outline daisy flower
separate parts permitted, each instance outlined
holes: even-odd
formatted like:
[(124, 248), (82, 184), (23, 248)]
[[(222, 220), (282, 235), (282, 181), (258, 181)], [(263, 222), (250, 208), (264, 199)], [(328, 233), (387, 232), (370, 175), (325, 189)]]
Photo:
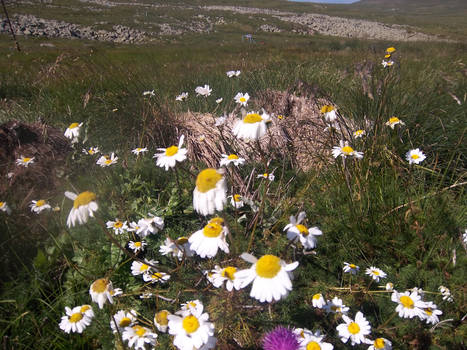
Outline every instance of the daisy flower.
[(222, 157), (220, 161), (220, 166), (227, 166), (230, 164), (232, 164), (236, 166), (243, 165), (246, 159), (238, 157), (236, 154), (229, 154), (231, 155), (222, 154)]
[(228, 228), (223, 224), (223, 219), (217, 218), (214, 219), (220, 219), (219, 221), (210, 220), (208, 224), (202, 229), (197, 231), (190, 236), (189, 241), (190, 245), (190, 249), (192, 250), (202, 258), (211, 258), (215, 256), (220, 248), (224, 253), (229, 253), (229, 249), (226, 240), (226, 236), (228, 232)]
[(21, 166), (28, 167), (29, 165), (34, 163), (34, 158), (36, 157), (25, 157), (21, 155), (19, 159), (16, 159), (16, 164)]
[(110, 228), (113, 229), (114, 233), (117, 235), (123, 234), (124, 232), (128, 230), (127, 220), (123, 222), (118, 219), (115, 219), (115, 221), (109, 221), (106, 223), (106, 227), (110, 229)]
[(0, 210), (7, 213), (8, 214), (12, 213), (11, 212), (11, 209), (9, 207), (6, 202), (0, 201)]
[(231, 292), (234, 287), (237, 290), (239, 290), (241, 281), (242, 280), (236, 279), (235, 275), (237, 271), (237, 267), (229, 266), (222, 268), (216, 264), (215, 269), (211, 270), (210, 280), (214, 287), (218, 288), (222, 286), (225, 281), (226, 283), (226, 289)]
[(145, 247), (148, 244), (143, 240), (139, 241), (129, 241), (128, 245), (129, 247), (135, 254), (141, 251), (144, 251)]
[(325, 304), (324, 308), (327, 313), (346, 314), (349, 310), (349, 307), (348, 307), (343, 304), (343, 300), (337, 297), (334, 297), (331, 301), (327, 301), (326, 306)]
[(143, 92), (143, 96), (148, 96), (152, 97), (156, 95), (155, 94), (154, 90), (148, 90)]
[(226, 121), (227, 117), (226, 115), (223, 116), (215, 118), (215, 126), (219, 126), (223, 125)]
[(220, 104), (223, 100), (223, 98), (219, 98), (214, 101), (218, 104)]
[(264, 113), (261, 115), (255, 112), (250, 112), (241, 120), (237, 121), (232, 131), (235, 136), (242, 139), (247, 140), (256, 140), (260, 138), (266, 134), (267, 130), (266, 123), (270, 120), (270, 116), (268, 114)]
[(152, 298), (153, 294), (150, 292), (144, 292), (138, 297), (141, 299), (148, 299)]
[(246, 106), (248, 101), (250, 97), (248, 93), (243, 94), (245, 93), (238, 92), (235, 96), (234, 99), (237, 104), (241, 104), (240, 105), (245, 107)]
[(394, 63), (394, 61), (390, 60), (383, 60), (382, 63), (382, 65), (384, 68), (392, 66)]
[(420, 320), (425, 320), (428, 325), (430, 323), (434, 325), (439, 322), (439, 320), (438, 316), (443, 314), (441, 313), (444, 313), (436, 307), (438, 306), (432, 302), (425, 302), (425, 307), (423, 307), (423, 316)]
[(387, 274), (380, 269), (372, 266), (373, 267), (367, 268), (365, 273), (370, 276), (377, 282), (379, 282), (381, 278), (386, 278)]
[(359, 159), (363, 158), (363, 152), (359, 152), (354, 150), (351, 146), (350, 147), (347, 141), (345, 141), (345, 143), (342, 139), (339, 146), (334, 146), (332, 150), (332, 153), (335, 159), (339, 156), (341, 156), (344, 158), (351, 156), (355, 158)]
[(142, 148), (138, 147), (138, 148), (133, 149), (131, 152), (136, 155), (138, 155), (142, 153), (144, 153), (148, 151), (147, 147)]
[(64, 136), (72, 140), (72, 143), (76, 143), (78, 140), (79, 135), (81, 126), (84, 124), (82, 123), (73, 123), (69, 125), (64, 134)]
[(229, 196), (231, 199), (231, 201), (230, 202), (233, 207), (237, 209), (239, 209), (243, 207), (244, 205), (244, 203), (242, 199), (242, 196), (238, 194), (233, 194), (235, 195)]
[(158, 261), (152, 260), (146, 261), (144, 262), (136, 261), (137, 260), (133, 261), (131, 267), (131, 271), (134, 276), (151, 273), (154, 269), (154, 267), (152, 267), (158, 263)]
[(175, 240), (170, 239), (172, 238), (167, 237), (164, 243), (160, 247), (159, 251), (162, 255), (166, 255), (171, 254), (179, 260), (182, 260), (184, 255), (190, 257), (194, 255), (194, 252), (190, 249), (190, 245), (187, 237), (180, 237)]
[(118, 157), (115, 156), (114, 152), (112, 152), (110, 156), (106, 155), (101, 156), (97, 161), (96, 164), (100, 165), (102, 167), (107, 167), (113, 164), (117, 163)]
[(292, 285), (291, 278), (293, 278), (292, 271), (298, 266), (298, 262), (287, 264), (277, 256), (271, 255), (265, 255), (258, 259), (248, 253), (243, 253), (240, 257), (253, 264), (250, 268), (236, 272), (236, 278), (241, 279), (241, 288), (245, 287), (253, 281), (253, 284), (250, 292), (250, 296), (262, 302), (271, 302), (273, 299), (277, 301), (287, 296), (292, 289)]
[(442, 300), (449, 301), (447, 302), (452, 302), (453, 300), (452, 295), (451, 297), (451, 293), (449, 289), (450, 288), (448, 288), (444, 286), (439, 286), (438, 290), (439, 290), (443, 297)]
[(79, 308), (79, 312), (80, 312), (86, 316), (90, 318), (92, 318), (94, 317), (94, 313), (92, 307), (90, 305), (86, 304), (84, 305), (79, 306), (76, 308)]
[(135, 232), (142, 238), (144, 238), (151, 234), (155, 234), (157, 233), (164, 228), (164, 222), (163, 218), (149, 214), (149, 217), (145, 218), (139, 219), (137, 225), (132, 228), (137, 228)]
[(273, 173), (267, 174), (269, 173), (265, 173), (257, 175), (257, 178), (260, 178), (267, 179), (272, 182), (273, 180), (274, 182), (275, 176)]
[(235, 70), (230, 70), (232, 71), (227, 71), (226, 74), (229, 78), (236, 77), (238, 77), (241, 73), (241, 71), (239, 70), (233, 71)]
[(409, 163), (410, 164), (414, 164), (412, 163), (418, 164), (424, 160), (426, 159), (426, 157), (424, 153), (418, 148), (411, 150), (406, 153), (406, 159)]
[(206, 216), (214, 213), (216, 210), (221, 211), (226, 203), (226, 186), (223, 174), (223, 170), (218, 170), (211, 168), (207, 168), (199, 173), (196, 180), (196, 186), (193, 192), (193, 207), (195, 211), (202, 215)]
[(41, 199), (36, 201), (34, 200), (33, 199), (30, 205), (31, 211), (37, 214), (38, 214), (44, 210), (50, 210), (51, 208), (51, 206), (50, 205), (46, 203), (46, 201)]
[(325, 105), (321, 108), (320, 112), (325, 115), (324, 116), (325, 120), (329, 123), (333, 123), (337, 118), (337, 116), (336, 111), (334, 107), (329, 105)]
[(62, 316), (59, 326), (64, 332), (69, 333), (71, 332), (82, 333), (85, 328), (91, 324), (92, 317), (88, 316), (80, 311), (82, 306), (77, 306), (72, 309), (69, 307), (65, 307), (66, 315)]
[(73, 203), (73, 207), (70, 212), (67, 219), (67, 226), (70, 227), (75, 226), (76, 222), (79, 224), (83, 224), (87, 222), (88, 218), (94, 216), (94, 212), (98, 210), (98, 205), (95, 201), (96, 197), (95, 193), (88, 191), (83, 192), (78, 195), (72, 192), (66, 191), (65, 194), (66, 197), (74, 201)]
[(157, 329), (161, 332), (165, 333), (167, 332), (168, 324), (168, 316), (172, 314), (168, 311), (166, 310), (162, 310), (158, 312), (157, 312), (154, 317), (154, 323)]
[(343, 271), (346, 273), (352, 273), (350, 274), (355, 275), (357, 274), (359, 270), (359, 266), (345, 262), (344, 263)]
[(115, 288), (110, 291), (110, 295), (113, 297), (119, 296), (123, 294), (123, 292), (121, 288)]
[(264, 336), (262, 340), (262, 345), (264, 350), (298, 350), (300, 346), (296, 335), (293, 330), (287, 327), (279, 326), (268, 332)]
[(369, 323), (360, 311), (356, 314), (355, 321), (345, 315), (341, 315), (345, 323), (339, 325), (335, 328), (339, 332), (339, 336), (342, 342), (345, 343), (350, 339), (352, 347), (356, 344), (364, 343), (367, 341), (365, 336), (371, 334), (371, 327)]
[(395, 289), (391, 296), (391, 301), (398, 303), (396, 310), (401, 318), (412, 318), (416, 316), (423, 319), (425, 313), (423, 309), (426, 307), (426, 303), (421, 300), (421, 296), (415, 291), (411, 292), (407, 291), (403, 293), (399, 293)]
[(405, 125), (405, 123), (397, 117), (396, 116), (392, 116), (385, 124), (385, 125), (389, 126), (393, 129), (394, 129), (396, 125)]
[(390, 282), (388, 282), (385, 286), (386, 291), (393, 291), (394, 287), (394, 284)]
[(113, 333), (117, 333), (117, 327), (120, 332), (125, 328), (130, 326), (134, 324), (134, 323), (137, 319), (135, 310), (126, 311), (124, 310), (119, 310), (110, 320), (110, 325)]
[[(182, 313), (181, 316), (175, 315), (167, 315), (168, 323), (168, 330), (169, 334), (174, 336), (173, 344), (180, 350), (186, 350), (199, 349), (205, 345), (209, 344), (214, 346), (213, 341), (215, 340), (214, 336), (214, 324), (208, 321), (209, 317), (208, 313), (203, 313), (203, 306), (199, 309), (191, 309)], [(203, 349), (213, 348), (210, 346)]]
[(333, 345), (329, 343), (325, 342), (323, 342), (324, 335), (322, 335), (320, 331), (313, 333), (309, 331), (308, 332), (304, 332), (304, 336), (300, 341), (300, 346), (299, 350), (331, 350), (333, 349)]
[(163, 283), (167, 282), (170, 278), (171, 277), (169, 274), (162, 272), (155, 272), (153, 273), (145, 273), (143, 274), (143, 278), (144, 282), (156, 283), (157, 282)]
[(184, 161), (187, 157), (186, 155), (188, 151), (186, 148), (182, 148), (184, 141), (184, 135), (182, 135), (179, 140), (178, 146), (173, 145), (167, 148), (158, 148), (157, 151), (163, 151), (162, 153), (154, 154), (153, 158), (157, 158), (156, 165), (160, 167), (164, 167), (167, 172), (170, 166), (171, 169), (175, 166), (177, 161), (180, 162)]
[(199, 86), (195, 88), (195, 93), (196, 91), (197, 95), (200, 95), (206, 97), (211, 95), (212, 89), (207, 84), (203, 86), (205, 87)]
[(294, 216), (290, 216), (290, 223), (282, 230), (287, 232), (287, 239), (294, 241), (299, 240), (305, 249), (311, 249), (316, 247), (317, 241), (316, 236), (322, 235), (322, 231), (316, 227), (308, 228), (301, 223), (306, 216), (306, 212), (300, 212), (297, 218)]
[(391, 54), (395, 52), (397, 50), (393, 47), (390, 47), (386, 49), (386, 52), (389, 54)]
[(91, 147), (88, 149), (82, 149), (83, 153), (89, 155), (93, 155), (100, 152), (99, 148), (97, 147)]
[(145, 344), (149, 344), (153, 349), (157, 342), (157, 334), (152, 332), (150, 329), (139, 325), (133, 325), (135, 326), (125, 328), (122, 333), (122, 338), (124, 341), (128, 341), (128, 346), (136, 350), (140, 349), (141, 350), (145, 350), (146, 348)]
[(321, 293), (317, 293), (313, 295), (312, 299), (312, 303), (313, 307), (320, 308), (320, 309), (324, 307), (326, 304), (326, 302), (322, 294)]
[(191, 300), (181, 304), (181, 310), (177, 311), (176, 314), (183, 315), (187, 313), (202, 313), (204, 307), (200, 300), (196, 299), (195, 300)]
[(366, 134), (365, 130), (359, 129), (360, 130), (356, 130), (353, 134), (354, 137), (357, 138), (361, 138)]
[(179, 95), (175, 97), (176, 101), (182, 101), (187, 99), (188, 97), (188, 92), (183, 92)]
[(100, 309), (102, 309), (107, 300), (113, 305), (113, 299), (111, 293), (113, 289), (112, 282), (106, 278), (102, 278), (93, 282), (90, 287), (89, 292), (91, 296), (93, 302), (98, 303)]
[(392, 348), (392, 343), (388, 340), (384, 338), (378, 338), (373, 341), (370, 341), (367, 343), (372, 345), (367, 349), (370, 350), (391, 350)]

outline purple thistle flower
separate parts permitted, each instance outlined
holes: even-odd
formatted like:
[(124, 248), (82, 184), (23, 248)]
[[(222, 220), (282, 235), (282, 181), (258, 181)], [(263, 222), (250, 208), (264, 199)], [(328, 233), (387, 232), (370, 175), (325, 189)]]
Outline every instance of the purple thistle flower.
[(271, 331), (265, 334), (262, 341), (264, 350), (297, 350), (299, 347), (299, 343), (296, 336), (290, 328), (286, 327), (279, 326)]

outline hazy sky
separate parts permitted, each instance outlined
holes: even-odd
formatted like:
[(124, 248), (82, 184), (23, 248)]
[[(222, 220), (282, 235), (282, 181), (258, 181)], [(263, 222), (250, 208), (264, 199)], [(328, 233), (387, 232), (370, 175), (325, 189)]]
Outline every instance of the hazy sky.
[(344, 4), (353, 3), (358, 1), (360, 0), (290, 0), (288, 1), (302, 2), (306, 2), (323, 3), (339, 3)]

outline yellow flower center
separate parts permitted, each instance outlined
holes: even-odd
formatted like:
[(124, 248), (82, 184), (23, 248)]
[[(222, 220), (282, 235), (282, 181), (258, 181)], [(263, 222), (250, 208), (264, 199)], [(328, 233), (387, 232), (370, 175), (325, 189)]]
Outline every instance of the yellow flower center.
[(124, 224), (120, 221), (116, 221), (114, 224), (114, 227), (117, 228), (121, 228), (123, 225)]
[(341, 148), (342, 153), (346, 154), (347, 155), (352, 154), (350, 153), (354, 152), (353, 148), (349, 146), (345, 146)]
[(246, 98), (245, 97), (241, 97), (240, 96), (239, 101), (243, 103), (244, 102), (246, 102)]
[(194, 308), (196, 308), (197, 304), (195, 302), (191, 301), (187, 303), (189, 304), (188, 305)]
[(319, 294), (314, 294), (312, 298), (314, 300), (319, 300), (322, 296), (322, 294), (318, 293)]
[(285, 117), (283, 115), (279, 115), (276, 117), (280, 120), (281, 120)]
[(358, 130), (355, 132), (355, 136), (359, 136), (363, 134), (364, 132), (364, 130), (360, 130), (362, 129)]
[(391, 57), (391, 54), (387, 54), (383, 57), (387, 59)]
[(309, 342), (306, 346), (306, 350), (320, 350), (321, 348), (321, 347), (317, 342), (313, 341)]
[(92, 155), (95, 153), (94, 149), (90, 148), (88, 151), (89, 154)]
[(427, 315), (430, 316), (434, 313), (433, 312), (432, 308), (425, 308), (424, 310)]
[(384, 349), (385, 345), (385, 342), (383, 338), (378, 338), (374, 341), (374, 345), (373, 343), (375, 349)]
[(214, 223), (218, 224), (222, 226), (224, 225), (224, 219), (220, 217), (215, 217), (210, 220), (209, 219), (209, 223)]
[(134, 246), (137, 247), (141, 247), (142, 243), (138, 241), (136, 242), (134, 242)]
[(188, 242), (188, 238), (186, 237), (179, 237), (176, 241), (177, 244), (180, 245), (186, 244)]
[(334, 111), (334, 107), (329, 105), (325, 105), (321, 108), (320, 112), (323, 113), (327, 113), (332, 111), (333, 109)]
[(162, 278), (163, 277), (162, 273), (155, 273), (150, 276), (154, 279), (158, 280)]
[(221, 273), (222, 277), (225, 277), (231, 280), (234, 280), (234, 275), (237, 270), (235, 267), (229, 266), (225, 268), (224, 268)]
[(218, 170), (211, 168), (207, 168), (199, 173), (196, 180), (196, 188), (202, 193), (204, 193), (210, 190), (215, 188), (217, 183), (223, 178), (221, 174), (216, 171)]
[(332, 311), (337, 312), (341, 312), (341, 307), (334, 305), (332, 305), (331, 308)]
[(135, 332), (135, 334), (139, 336), (139, 337), (143, 337), (146, 332), (145, 328), (141, 326), (137, 325), (132, 327)]
[(399, 118), (398, 118), (394, 116), (390, 118), (389, 121), (390, 124), (394, 124), (399, 122), (400, 121)]
[(85, 192), (80, 193), (74, 201), (73, 207), (76, 208), (80, 207), (81, 206), (88, 205), (88, 204), (96, 199), (96, 197), (95, 193), (89, 191), (85, 191)]
[(417, 159), (421, 157), (417, 154), (412, 154), (411, 157), (413, 159)]
[(229, 160), (235, 160), (240, 158), (238, 156), (234, 154), (230, 154), (227, 158)]
[(146, 264), (142, 263), (140, 267), (140, 271), (145, 271), (150, 267)]
[(241, 195), (237, 194), (236, 193), (233, 197), (233, 200), (236, 202), (240, 202), (242, 198), (241, 199)]
[(131, 319), (127, 317), (123, 317), (120, 321), (119, 323), (119, 327), (124, 328), (124, 327), (128, 327), (131, 323)]
[(376, 276), (379, 276), (380, 274), (380, 272), (376, 270), (372, 270), (371, 273)]
[(357, 266), (354, 264), (349, 264), (348, 266), (352, 269), (356, 269)]
[(243, 120), (243, 123), (252, 124), (257, 123), (262, 121), (262, 117), (257, 113), (249, 113), (251, 114), (247, 114)]
[(272, 278), (276, 276), (281, 269), (280, 260), (279, 258), (273, 255), (264, 255), (257, 261), (256, 266), (256, 272), (258, 276), (265, 278)]
[(303, 236), (307, 236), (309, 233), (309, 232), (306, 226), (299, 224), (297, 225), (296, 226), (296, 227)]
[(265, 178), (269, 177), (268, 176), (268, 173), (264, 173), (262, 176)]
[(77, 128), (79, 125), (79, 123), (73, 123), (71, 124), (70, 124), (68, 128), (71, 129)]
[(83, 313), (84, 313), (90, 309), (92, 308), (88, 305), (84, 305), (80, 308), (80, 312)]
[(5, 204), (5, 202), (1, 202), (0, 200), (0, 207), (3, 207)]
[(41, 206), (45, 205), (45, 200), (39, 200), (37, 201), (35, 206), (37, 207), (41, 207)]
[(168, 325), (168, 319), (167, 317), (169, 313), (165, 310), (159, 311), (161, 312), (156, 313), (155, 318), (156, 322), (160, 325), (164, 326)]
[(83, 317), (84, 316), (80, 313), (76, 313), (72, 314), (69, 318), (69, 322), (74, 323), (79, 322)]
[(108, 165), (112, 163), (112, 160), (109, 158), (107, 158), (104, 163)]
[(93, 283), (91, 287), (92, 291), (96, 293), (104, 293), (106, 290), (108, 286), (108, 281), (106, 278), (103, 278), (99, 279), (94, 282)]
[(386, 49), (387, 54), (388, 53), (392, 53), (396, 51), (397, 50), (393, 47), (390, 47)]
[(401, 295), (400, 300), (401, 304), (406, 308), (413, 309), (414, 307), (414, 303), (412, 299), (408, 296), (404, 296), (406, 295), (402, 296)]
[(354, 335), (359, 333), (360, 331), (360, 327), (357, 323), (353, 322), (351, 322), (348, 326), (348, 331), (352, 334)]
[(188, 333), (190, 334), (194, 332), (198, 329), (200, 325), (198, 320), (195, 316), (191, 315), (185, 317), (182, 322), (183, 329)]
[(30, 161), (32, 159), (30, 157), (26, 157), (21, 160), (25, 163), (26, 163)]
[(203, 232), (204, 236), (212, 238), (217, 237), (221, 234), (222, 230), (222, 226), (214, 222), (212, 222), (208, 224), (203, 228)]
[(169, 156), (170, 157), (175, 155), (178, 151), (178, 147), (176, 146), (171, 146), (167, 148), (165, 152), (166, 156)]

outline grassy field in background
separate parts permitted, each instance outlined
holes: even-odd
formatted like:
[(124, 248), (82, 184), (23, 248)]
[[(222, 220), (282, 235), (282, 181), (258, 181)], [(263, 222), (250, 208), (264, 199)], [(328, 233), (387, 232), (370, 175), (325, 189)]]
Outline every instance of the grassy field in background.
[[(465, 270), (467, 261), (465, 244), (460, 238), (467, 226), (465, 124), (466, 120), (466, 43), (401, 43), (267, 33), (257, 34), (255, 44), (240, 42), (241, 34), (256, 27), (246, 16), (235, 23), (209, 35), (187, 34), (137, 46), (75, 40), (19, 38), (22, 52), (15, 51), (10, 36), (0, 37), (0, 121), (40, 122), (63, 131), (73, 122), (84, 122), (86, 144), (75, 147), (60, 166), (54, 188), (45, 186), (33, 169), (14, 187), (3, 186), (2, 200), (11, 204), (13, 214), (0, 213), (1, 269), (0, 336), (4, 349), (100, 349), (124, 348), (109, 329), (109, 318), (117, 309), (135, 308), (143, 319), (151, 321), (155, 311), (165, 307), (175, 312), (180, 302), (200, 298), (216, 325), (217, 349), (259, 349), (262, 334), (279, 324), (324, 331), (335, 350), (351, 348), (340, 341), (335, 328), (340, 320), (311, 307), (313, 294), (323, 292), (328, 300), (337, 295), (351, 308), (350, 317), (359, 309), (369, 318), (375, 334), (391, 340), (395, 349), (464, 349), (467, 330), (465, 321), (466, 299)], [(237, 92), (248, 92), (252, 97), (248, 110), (261, 110), (258, 97), (267, 90), (291, 91), (299, 80), (318, 87), (311, 103), (323, 100), (333, 103), (350, 124), (363, 127), (365, 118), (373, 122), (364, 140), (352, 140), (365, 157), (358, 163), (350, 162), (345, 166), (328, 155), (321, 158), (317, 166), (305, 172), (293, 166), (292, 153), (279, 160), (271, 150), (264, 150), (267, 162), (252, 162), (237, 170), (242, 178), (276, 168), (276, 181), (268, 183), (253, 179), (254, 202), (262, 207), (258, 226), (254, 215), (246, 209), (244, 222), (231, 207), (222, 212), (231, 232), (229, 240), (231, 253), (211, 260), (196, 258), (186, 260), (182, 269), (171, 258), (159, 256), (158, 248), (167, 236), (189, 235), (204, 225), (204, 220), (191, 209), (194, 175), (206, 165), (199, 162), (182, 163), (179, 180), (155, 165), (152, 155), (156, 149), (177, 143), (179, 132), (172, 121), (187, 111), (222, 115), (235, 109), (233, 98)], [(257, 256), (275, 254), (288, 262), (299, 261), (290, 296), (269, 306), (249, 298), (249, 289), (231, 293), (200, 281), (202, 292), (192, 290), (202, 278), (201, 272), (225, 261), (247, 267), (238, 256), (248, 248), (249, 237), (254, 237), (251, 252)], [(448, 2), (460, 5), (453, 10), (448, 6), (426, 10), (418, 5), (395, 2), (377, 7), (370, 0), (346, 7), (288, 3), (280, 1), (239, 1), (236, 6), (274, 7), (281, 10), (320, 12), (403, 24), (412, 22), (427, 32), (462, 38), (467, 26), (461, 24), (462, 2)], [(105, 235), (101, 224), (118, 217), (132, 221), (151, 213), (165, 217), (165, 230), (149, 239), (145, 258), (153, 258), (174, 272), (169, 283), (156, 291), (176, 303), (156, 298), (145, 300), (138, 299), (144, 284), (130, 274), (128, 258)], [(364, 268), (375, 265), (388, 273), (388, 279), (400, 292), (417, 286), (427, 291), (426, 299), (434, 301), (443, 312), (443, 323), (436, 327), (417, 320), (405, 320), (393, 315), (396, 304), (363, 274)], [(89, 284), (105, 275), (129, 295), (100, 311), (93, 302), (96, 318), (83, 334), (66, 334), (57, 327), (65, 306), (90, 303)], [(299, 245), (291, 245), (281, 230), (300, 209), (307, 212), (309, 226), (317, 226), (323, 231), (314, 254), (304, 255)], [(99, 204), (97, 219), (71, 230), (65, 224), (71, 202), (63, 197), (63, 192), (87, 190), (96, 191)], [(80, 148), (97, 145), (105, 152), (116, 152), (120, 163), (110, 168), (100, 168)], [(84, 24), (100, 20), (76, 18), (71, 13), (50, 12), (25, 5), (12, 5), (13, 13), (23, 11)], [(42, 197), (62, 210), (35, 215), (28, 208), (30, 200)], [(420, 147), (428, 157), (420, 166), (409, 166), (405, 160), (407, 150)], [(395, 65), (386, 71), (381, 67), (382, 56), (388, 46), (396, 46)], [(341, 272), (344, 260), (361, 266), (360, 275), (351, 280)], [(214, 93), (206, 99), (195, 96), (195, 86), (210, 84)], [(406, 122), (403, 128), (392, 130), (384, 124), (394, 114)], [(454, 302), (443, 301), (437, 290), (441, 284), (450, 287)], [(144, 157), (135, 158), (130, 149), (145, 145), (151, 150)], [(339, 142), (339, 135), (331, 133), (322, 147), (329, 150)], [(173, 349), (169, 335), (159, 334), (160, 349)], [(234, 69), (242, 70), (239, 78), (227, 79), (225, 72)], [(229, 1), (194, 1), (193, 4), (216, 4), (233, 5)], [(181, 104), (174, 97), (187, 90), (189, 99)], [(154, 89), (154, 98), (143, 98), (142, 92)], [(14, 170), (14, 164), (5, 164), (1, 174)], [(121, 22), (127, 12), (121, 11), (112, 20)], [(400, 6), (401, 12), (388, 13), (390, 6)], [(129, 237), (118, 236), (120, 244), (125, 245)], [(43, 47), (43, 43), (53, 43), (55, 47)], [(220, 106), (213, 100), (224, 97)], [(351, 284), (354, 292), (344, 289)]]

